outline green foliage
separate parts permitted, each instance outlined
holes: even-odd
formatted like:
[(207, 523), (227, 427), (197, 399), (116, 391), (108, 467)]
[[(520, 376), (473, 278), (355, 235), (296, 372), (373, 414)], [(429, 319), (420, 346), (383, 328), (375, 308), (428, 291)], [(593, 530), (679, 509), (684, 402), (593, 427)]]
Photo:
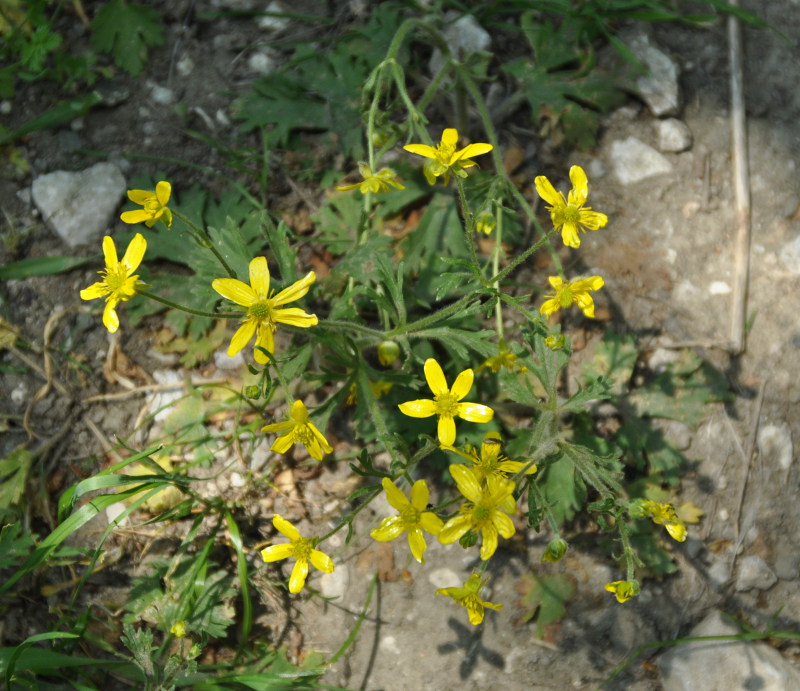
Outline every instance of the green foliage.
[(540, 576), (536, 572), (532, 572), (521, 581), (519, 588), (522, 593), (522, 607), (521, 622), (526, 623), (535, 618), (536, 622), (536, 637), (545, 638), (547, 627), (560, 621), (566, 614), (566, 603), (573, 597), (575, 590), (575, 586), (568, 576), (557, 574)]
[(164, 41), (164, 36), (160, 13), (155, 9), (123, 0), (112, 0), (100, 9), (92, 23), (92, 43), (98, 51), (111, 54), (116, 64), (134, 77), (141, 73), (147, 61), (149, 49), (162, 45)]

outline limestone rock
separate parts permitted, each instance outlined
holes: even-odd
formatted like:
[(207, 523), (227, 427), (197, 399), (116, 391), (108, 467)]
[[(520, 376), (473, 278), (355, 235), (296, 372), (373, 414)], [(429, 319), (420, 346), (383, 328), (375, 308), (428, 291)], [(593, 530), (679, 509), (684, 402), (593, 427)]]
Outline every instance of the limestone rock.
[(777, 581), (777, 577), (760, 556), (753, 555), (739, 559), (738, 564), (736, 583), (735, 587), (737, 591), (747, 591), (753, 589), (762, 590), (766, 590), (773, 586)]
[(614, 141), (611, 145), (610, 155), (612, 167), (616, 176), (621, 183), (626, 185), (638, 182), (657, 175), (671, 172), (672, 164), (660, 153), (635, 137), (630, 137), (624, 140)]
[(663, 120), (659, 120), (656, 125), (658, 137), (658, 147), (660, 151), (665, 152), (676, 153), (684, 151), (690, 148), (692, 144), (692, 134), (688, 126), (683, 122), (675, 118), (668, 118)]
[(636, 79), (636, 85), (640, 95), (655, 116), (678, 115), (680, 103), (678, 79), (679, 69), (675, 61), (654, 45), (650, 38), (641, 32), (625, 38), (625, 41), (634, 55), (645, 67), (646, 73)]
[(111, 223), (120, 201), (126, 190), (126, 180), (117, 165), (107, 163), (99, 163), (81, 172), (56, 171), (40, 176), (32, 182), (32, 198), (47, 224), (71, 247), (98, 242)]

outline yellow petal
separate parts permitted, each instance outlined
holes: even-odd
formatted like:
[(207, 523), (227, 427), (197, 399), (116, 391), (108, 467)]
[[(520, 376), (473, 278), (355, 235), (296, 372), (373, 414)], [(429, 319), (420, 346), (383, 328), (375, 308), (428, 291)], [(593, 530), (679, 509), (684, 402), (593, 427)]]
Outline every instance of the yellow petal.
[(554, 188), (548, 179), (544, 176), (537, 176), (534, 181), (536, 189), (541, 198), (554, 207), (566, 205), (563, 195)]
[(104, 258), (107, 269), (113, 269), (117, 267), (118, 263), (118, 258), (114, 242), (110, 235), (106, 235), (103, 239), (103, 248)]
[(166, 181), (161, 181), (156, 184), (155, 194), (159, 203), (162, 207), (168, 204), (171, 194), (171, 184)]
[(269, 364), (270, 358), (258, 348), (262, 348), (269, 353), (274, 353), (275, 348), (274, 343), (274, 335), (272, 329), (269, 324), (259, 323), (257, 327), (257, 332), (255, 346), (259, 347), (254, 349), (254, 357), (257, 363), (262, 364)]
[(142, 209), (123, 212), (119, 218), (124, 222), (130, 224), (134, 224), (143, 223), (151, 219), (151, 214)]
[(441, 532), (444, 524), (442, 520), (432, 512), (423, 512), (420, 517), (420, 526), (427, 532), (435, 536)]
[(309, 563), (307, 559), (298, 559), (294, 566), (290, 577), (289, 586), (290, 593), (295, 594), (299, 593), (304, 586), (308, 573), (309, 567)]
[(397, 515), (390, 517), (384, 518), (376, 529), (373, 529), (369, 534), (374, 540), (384, 542), (393, 540), (405, 531), (402, 516)]
[(457, 129), (453, 128), (448, 128), (443, 131), (441, 138), (441, 144), (445, 147), (456, 147), (458, 140), (458, 134)]
[(319, 550), (313, 549), (311, 552), (310, 560), (312, 565), (317, 569), (325, 573), (332, 573), (334, 570), (334, 562), (328, 555)]
[(409, 502), (404, 493), (388, 478), (383, 478), (381, 483), (383, 488), (386, 493), (388, 503), (395, 509), (400, 512), (404, 510), (409, 506)]
[(427, 508), (429, 497), (429, 491), (424, 479), (419, 479), (413, 485), (410, 494), (410, 502), (413, 507), (419, 511), (422, 511)]
[(228, 349), (227, 354), (232, 357), (242, 350), (251, 340), (255, 331), (256, 325), (255, 321), (248, 318), (241, 325), (234, 334)]
[(498, 538), (497, 529), (491, 524), (486, 524), (481, 531), (482, 537), (482, 544), (480, 550), (480, 556), (482, 560), (489, 559), (496, 551), (498, 544)]
[(577, 206), (582, 206), (586, 201), (588, 197), (588, 182), (587, 177), (584, 171), (580, 166), (575, 165), (570, 168), (569, 175), (573, 188), (570, 192), (569, 197), (569, 201)]
[(493, 513), (492, 519), (492, 523), (501, 535), (506, 539), (508, 539), (514, 535), (516, 531), (512, 521), (508, 515), (498, 510)]
[(594, 303), (592, 297), (586, 292), (574, 295), (574, 303), (578, 305), (586, 317), (593, 318), (595, 317), (594, 308)]
[(318, 429), (312, 422), (308, 422), (307, 426), (310, 430), (321, 448), (325, 453), (331, 453), (333, 449), (322, 434)]
[(560, 309), (560, 303), (557, 298), (554, 297), (545, 301), (539, 309), (540, 314), (547, 319), (552, 314)]
[(299, 308), (282, 308), (273, 311), (272, 316), (275, 323), (281, 323), (302, 328), (307, 328), (318, 324), (318, 319), (315, 315), (307, 313)]
[(608, 221), (608, 217), (602, 213), (593, 211), (590, 209), (581, 209), (580, 214), (580, 223), (588, 228), (592, 230), (596, 230), (605, 226)]
[(474, 472), (464, 465), (453, 464), (449, 466), (449, 470), (456, 483), (461, 494), (474, 503), (480, 502), (483, 495), (480, 484)]
[(122, 262), (127, 268), (130, 276), (139, 266), (144, 256), (147, 246), (146, 240), (142, 234), (137, 233), (131, 241), (123, 257)]
[(464, 534), (468, 532), (471, 526), (471, 521), (470, 517), (464, 514), (459, 514), (448, 521), (443, 527), (438, 536), (439, 542), (444, 545), (451, 544), (461, 538)]
[(297, 423), (306, 423), (309, 418), (308, 410), (303, 401), (298, 399), (292, 405), (290, 411), (290, 419)]
[(469, 392), (473, 383), (474, 377), (473, 369), (468, 369), (461, 372), (456, 379), (451, 390), (451, 394), (458, 400), (463, 399)]
[(293, 555), (293, 546), (289, 543), (282, 544), (272, 545), (261, 550), (262, 559), (266, 562), (273, 562), (288, 558)]
[(591, 290), (598, 290), (604, 286), (604, 279), (600, 276), (593, 276), (588, 278), (578, 279), (570, 284), (571, 290), (574, 292), (585, 292)]
[(118, 302), (117, 300), (111, 298), (107, 300), (104, 310), (102, 319), (104, 325), (110, 333), (114, 333), (118, 330), (119, 324), (119, 319), (115, 309)]
[(402, 413), (408, 416), (418, 418), (426, 418), (435, 414), (435, 402), (429, 399), (419, 399), (400, 404), (398, 406)]
[(407, 151), (429, 158), (436, 158), (437, 154), (437, 150), (430, 146), (422, 144), (409, 144), (402, 147)]
[(212, 288), (225, 298), (235, 303), (245, 307), (251, 307), (258, 299), (258, 297), (252, 288), (238, 279), (226, 278), (212, 280)]
[(281, 291), (273, 298), (273, 305), (278, 306), (292, 302), (306, 295), (311, 285), (315, 282), (316, 276), (315, 272), (311, 271), (303, 278), (299, 280), (292, 285)]
[(251, 288), (258, 299), (265, 299), (269, 296), (270, 276), (267, 260), (264, 256), (253, 258), (249, 265), (249, 276)]
[(445, 394), (449, 391), (445, 377), (441, 367), (435, 359), (429, 357), (424, 364), (424, 374), (429, 387), (435, 395)]
[(80, 297), (84, 300), (90, 300), (105, 296), (110, 292), (110, 289), (105, 282), (96, 282), (87, 288), (80, 291)]
[(269, 433), (282, 432), (295, 426), (295, 422), (289, 420), (277, 423), (273, 423), (265, 426), (261, 428), (261, 432)]
[(300, 540), (302, 536), (299, 531), (295, 528), (293, 524), (278, 514), (274, 514), (273, 519), (273, 526), (283, 535), (292, 541)]
[(474, 156), (481, 155), (490, 152), (493, 148), (492, 144), (484, 143), (474, 143), (457, 152), (450, 161), (451, 165), (456, 161), (460, 161), (462, 166), (467, 167), (467, 163), (474, 165), (478, 165), (471, 161), (468, 162), (463, 159), (468, 159)]
[(423, 533), (419, 528), (411, 530), (408, 534), (408, 541), (410, 550), (415, 560), (420, 563), (424, 563), (424, 554), (427, 547)]
[(466, 605), (469, 620), (472, 625), (477, 625), (481, 624), (484, 618), (484, 607), (478, 598), (467, 600)]
[(565, 245), (572, 248), (580, 248), (580, 238), (577, 224), (572, 222), (565, 222), (561, 230), (562, 234), (562, 239)]
[(441, 444), (448, 445), (452, 445), (456, 438), (456, 428), (455, 423), (452, 417), (439, 416), (437, 430), (438, 438)]
[(463, 402), (458, 404), (458, 416), (463, 419), (472, 422), (484, 423), (493, 419), (494, 411), (487, 406), (480, 404)]
[(288, 433), (277, 438), (269, 448), (276, 453), (284, 454), (292, 447), (295, 442), (292, 434)]

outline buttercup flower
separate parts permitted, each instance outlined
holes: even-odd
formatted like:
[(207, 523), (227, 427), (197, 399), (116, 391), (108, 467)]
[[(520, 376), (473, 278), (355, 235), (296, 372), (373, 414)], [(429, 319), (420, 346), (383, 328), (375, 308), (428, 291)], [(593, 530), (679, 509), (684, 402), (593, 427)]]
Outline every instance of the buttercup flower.
[(497, 373), (501, 368), (505, 368), (512, 372), (517, 370), (521, 373), (527, 372), (527, 368), (521, 364), (517, 362), (518, 356), (511, 351), (504, 342), (501, 341), (498, 348), (498, 354), (487, 359), (475, 371), (479, 371), (485, 368), (490, 368), (493, 373)]
[(292, 557), (296, 559), (289, 581), (289, 591), (294, 594), (299, 593), (304, 586), (309, 570), (309, 562), (316, 568), (325, 573), (332, 573), (334, 569), (334, 562), (329, 556), (315, 548), (317, 540), (313, 538), (304, 538), (291, 523), (276, 513), (273, 518), (273, 525), (281, 534), (289, 539), (289, 543), (271, 545), (261, 550), (261, 555), (264, 561), (269, 563)]
[(429, 184), (434, 185), (437, 177), (444, 176), (444, 184), (449, 184), (450, 172), (464, 179), (467, 175), (464, 169), (478, 165), (468, 157), (484, 154), (492, 150), (493, 146), (487, 143), (477, 143), (471, 144), (456, 152), (456, 147), (458, 140), (458, 131), (453, 128), (448, 128), (443, 131), (440, 143), (436, 148), (423, 144), (409, 144), (403, 147), (407, 151), (423, 156), (431, 160), (426, 162), (423, 168), (423, 172)]
[(616, 598), (619, 603), (623, 603), (639, 594), (640, 590), (640, 586), (636, 580), (626, 581), (621, 580), (606, 584), (605, 589), (607, 591), (615, 594)]
[[(246, 308), (246, 317), (234, 335), (228, 350), (228, 355), (233, 356), (243, 349), (256, 334), (255, 345), (264, 349), (270, 353), (274, 353), (274, 333), (279, 323), (305, 328), (316, 325), (318, 321), (317, 316), (309, 314), (298, 308), (281, 308), (281, 306), (299, 299), (306, 295), (310, 286), (315, 280), (315, 274), (312, 270), (303, 278), (273, 296), (270, 292), (270, 275), (266, 257), (255, 257), (249, 264), (250, 286), (237, 279), (229, 278), (216, 279), (211, 283), (214, 290), (224, 297), (241, 306)], [(255, 361), (261, 364), (267, 364), (269, 360), (265, 354), (256, 348), (254, 352)]]
[(486, 235), (490, 235), (496, 227), (497, 223), (495, 215), (490, 208), (485, 208), (479, 212), (475, 219), (475, 230)]
[(429, 492), (424, 480), (417, 480), (412, 487), (409, 501), (401, 490), (388, 478), (382, 478), (382, 485), (386, 493), (389, 504), (400, 513), (395, 516), (384, 518), (378, 527), (370, 532), (371, 537), (378, 541), (389, 541), (399, 536), (404, 532), (408, 532), (408, 543), (413, 556), (420, 563), (424, 563), (424, 553), (426, 549), (426, 544), (423, 531), (435, 536), (439, 534), (443, 526), (443, 521), (432, 512), (425, 510), (428, 504)]
[(437, 595), (445, 595), (451, 597), (457, 604), (466, 608), (468, 613), (469, 620), (471, 624), (476, 625), (480, 624), (484, 618), (484, 608), (490, 608), (494, 610), (498, 610), (502, 609), (504, 605), (500, 604), (494, 604), (480, 599), (479, 592), (486, 581), (481, 581), (479, 574), (473, 574), (464, 582), (463, 587), (440, 588), (436, 592)]
[(652, 518), (653, 522), (659, 525), (663, 525), (671, 537), (679, 542), (685, 542), (687, 535), (686, 525), (679, 518), (673, 505), (666, 503), (660, 503), (650, 500), (644, 500), (640, 502), (638, 507), (632, 508), (631, 515)]
[(470, 461), (473, 469), (481, 482), (485, 482), (486, 478), (496, 475), (504, 478), (509, 474), (516, 474), (524, 470), (526, 475), (536, 473), (537, 465), (524, 462), (510, 460), (500, 454), (502, 441), (499, 432), (489, 432), (485, 436), (480, 448), (480, 456), (475, 448), (468, 445), (465, 453), (454, 447), (442, 445), (442, 448), (454, 452)]
[(261, 431), (268, 433), (279, 432), (283, 433), (275, 440), (270, 448), (277, 453), (285, 453), (296, 443), (300, 443), (305, 446), (311, 456), (317, 460), (322, 460), (324, 453), (331, 453), (333, 449), (319, 430), (309, 419), (308, 410), (302, 401), (297, 400), (292, 404), (289, 420), (264, 426)]
[(362, 182), (349, 185), (337, 186), (336, 189), (340, 191), (346, 191), (358, 188), (362, 194), (373, 193), (386, 192), (390, 191), (390, 186), (400, 190), (406, 189), (404, 186), (395, 180), (395, 172), (388, 168), (384, 168), (373, 174), (371, 169), (366, 163), (360, 162), (358, 163), (359, 172), (363, 179)]
[(544, 341), (545, 346), (552, 350), (560, 350), (566, 345), (566, 341), (565, 334), (558, 334), (552, 334), (546, 337)]
[(588, 197), (588, 182), (584, 170), (579, 166), (575, 165), (570, 168), (569, 176), (573, 186), (566, 201), (562, 193), (556, 190), (545, 176), (537, 176), (534, 181), (537, 192), (551, 206), (547, 207), (550, 212), (552, 222), (557, 232), (561, 232), (564, 244), (577, 249), (580, 245), (579, 229), (585, 232), (586, 228), (596, 230), (605, 226), (609, 220), (605, 214), (594, 211), (589, 207), (584, 207)]
[(451, 465), (449, 469), (460, 491), (469, 501), (460, 508), (458, 514), (446, 523), (439, 534), (439, 541), (443, 544), (452, 544), (468, 532), (481, 533), (482, 541), (480, 552), (481, 559), (486, 560), (495, 553), (498, 543), (498, 534), (507, 539), (514, 535), (515, 528), (508, 514), (514, 514), (516, 507), (513, 492), (516, 483), (496, 475), (487, 476), (485, 485), (481, 483), (480, 478), (477, 472), (463, 465)]
[(103, 278), (80, 292), (81, 299), (90, 300), (105, 296), (106, 302), (102, 319), (104, 325), (110, 333), (116, 332), (119, 326), (119, 320), (116, 310), (117, 303), (129, 300), (136, 294), (139, 275), (134, 275), (142, 260), (148, 243), (141, 234), (137, 233), (129, 244), (121, 261), (118, 260), (115, 244), (110, 236), (105, 236), (103, 240), (103, 249), (106, 268), (98, 272)]
[(473, 369), (463, 370), (457, 377), (451, 390), (449, 389), (441, 367), (435, 359), (429, 357), (424, 364), (424, 371), (427, 383), (434, 395), (434, 399), (420, 399), (406, 402), (399, 405), (401, 412), (411, 417), (422, 418), (438, 415), (438, 436), (440, 443), (446, 446), (452, 445), (456, 438), (455, 415), (470, 422), (489, 422), (493, 417), (495, 411), (484, 405), (460, 401), (470, 392), (474, 377)]
[(600, 289), (604, 284), (602, 277), (598, 276), (578, 279), (572, 282), (566, 281), (557, 276), (550, 276), (548, 280), (555, 292), (546, 295), (547, 299), (538, 311), (546, 318), (560, 309), (568, 307), (575, 303), (581, 308), (585, 316), (594, 318), (594, 302), (589, 293)]
[(172, 213), (167, 207), (171, 194), (171, 184), (165, 180), (157, 183), (155, 191), (139, 190), (128, 190), (128, 198), (136, 204), (143, 205), (143, 209), (128, 211), (121, 214), (121, 220), (128, 224), (144, 223), (148, 228), (152, 228), (156, 221), (162, 217), (167, 229), (172, 226)]
[(170, 629), (170, 633), (177, 638), (184, 638), (187, 634), (185, 621), (179, 621), (174, 623)]

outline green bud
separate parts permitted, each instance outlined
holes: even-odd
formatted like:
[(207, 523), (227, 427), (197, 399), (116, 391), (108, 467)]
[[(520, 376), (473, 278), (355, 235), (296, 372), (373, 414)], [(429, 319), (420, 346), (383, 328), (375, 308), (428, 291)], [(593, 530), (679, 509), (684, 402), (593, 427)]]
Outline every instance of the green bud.
[(260, 387), (256, 385), (250, 385), (245, 388), (245, 396), (251, 399), (256, 400), (260, 397)]
[(398, 358), (400, 354), (400, 347), (395, 341), (387, 340), (380, 343), (378, 347), (378, 358), (381, 365), (385, 367), (388, 367), (394, 363)]
[(477, 544), (478, 538), (478, 534), (473, 532), (468, 532), (460, 538), (459, 543), (463, 548), (467, 549)]
[(565, 540), (558, 538), (551, 541), (548, 545), (541, 559), (541, 563), (549, 562), (553, 563), (557, 562), (565, 555), (568, 546)]
[(565, 336), (562, 334), (557, 334), (555, 335), (551, 335), (545, 338), (544, 342), (546, 346), (552, 350), (559, 350), (563, 348), (566, 342)]

